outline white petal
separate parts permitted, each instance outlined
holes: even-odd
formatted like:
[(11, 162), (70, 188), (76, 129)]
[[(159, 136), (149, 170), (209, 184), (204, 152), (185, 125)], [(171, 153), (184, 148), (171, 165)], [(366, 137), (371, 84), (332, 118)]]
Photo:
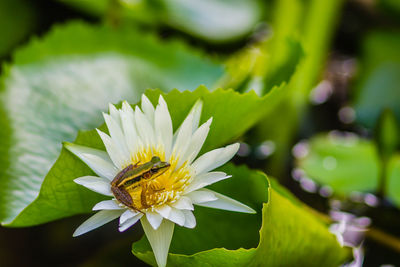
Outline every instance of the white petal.
[(119, 221), (120, 225), (122, 224), (129, 219), (139, 214), (139, 212), (135, 212), (129, 209), (127, 209), (120, 217)]
[(234, 143), (236, 144), (229, 145), (223, 148), (218, 148), (204, 154), (195, 161), (191, 166), (195, 169), (196, 176), (214, 169), (222, 165), (228, 161), (235, 155), (239, 148), (239, 143)]
[(169, 215), (171, 211), (171, 207), (168, 205), (163, 205), (163, 206), (156, 208), (156, 211), (162, 216), (167, 219), (168, 219)]
[(207, 191), (205, 189), (201, 189), (196, 191), (191, 192), (188, 194), (185, 195), (190, 198), (193, 204), (198, 204), (200, 203), (214, 201), (218, 199), (213, 192)]
[(196, 158), (202, 147), (206, 139), (209, 132), (210, 126), (212, 122), (212, 118), (210, 118), (207, 122), (200, 126), (194, 133), (192, 137), (191, 142), (188, 148), (184, 157), (188, 159), (188, 164), (191, 164), (194, 159)]
[(238, 212), (249, 213), (256, 213), (256, 211), (255, 210), (240, 202), (226, 196), (207, 189), (202, 189), (213, 193), (218, 199), (214, 201), (198, 203), (197, 205), (207, 207), (232, 211)]
[(147, 97), (143, 94), (141, 100), (141, 109), (146, 116), (149, 121), (153, 126), (154, 122), (154, 111), (155, 113), (154, 107)]
[(143, 215), (142, 213), (137, 213), (136, 215), (126, 220), (124, 223), (120, 224), (119, 229), (120, 232), (122, 232), (126, 230), (137, 222)]
[(127, 143), (127, 148), (129, 152), (131, 157), (133, 157), (136, 153), (138, 148), (141, 144), (141, 140), (140, 140), (136, 130), (135, 127), (133, 113), (122, 111), (121, 114), (121, 119), (126, 145)]
[(130, 104), (125, 100), (124, 102), (123, 100), (122, 107), (122, 111), (127, 112), (125, 113), (130, 113), (133, 117), (134, 113), (134, 112)]
[(188, 159), (184, 158), (184, 157), (189, 146), (192, 136), (192, 127), (193, 115), (190, 114), (185, 120), (181, 126), (178, 132), (174, 146), (172, 154), (177, 158), (179, 159), (178, 163), (176, 167), (177, 168), (179, 168), (183, 162), (184, 162)]
[(158, 229), (154, 230), (153, 228), (147, 220), (144, 215), (141, 220), (142, 226), (148, 240), (153, 250), (157, 264), (160, 267), (166, 266), (168, 253), (173, 233), (174, 227), (174, 223), (168, 220), (164, 220)]
[(136, 128), (140, 137), (140, 138), (145, 146), (145, 147), (149, 147), (155, 143), (154, 138), (155, 140), (154, 134), (154, 130), (152, 125), (147, 118), (142, 112), (139, 108), (140, 107), (136, 106), (135, 115)]
[(160, 225), (161, 224), (163, 220), (163, 216), (160, 215), (160, 214), (153, 212), (146, 212), (146, 217), (151, 226), (152, 226), (154, 230), (157, 230)]
[(164, 146), (163, 148), (165, 152), (165, 159), (169, 159), (172, 147), (173, 129), (171, 117), (166, 103), (161, 94), (159, 98), (159, 103), (156, 108), (155, 113), (155, 130), (157, 141), (161, 141)]
[(103, 210), (98, 212), (91, 217), (78, 227), (74, 233), (73, 236), (74, 237), (81, 235), (99, 227), (115, 219), (121, 215), (122, 211), (123, 210)]
[(123, 152), (122, 154), (119, 148), (119, 145), (115, 144), (114, 140), (106, 134), (100, 130), (96, 129), (102, 140), (106, 148), (108, 154), (114, 164), (117, 168), (122, 169), (129, 164), (129, 157), (127, 157)]
[(185, 217), (181, 210), (175, 208), (171, 208), (171, 211), (168, 218), (171, 221), (181, 226), (183, 226), (185, 222)]
[(92, 209), (93, 210), (113, 210), (124, 209), (124, 207), (121, 207), (116, 201), (112, 200), (105, 200), (96, 204)]
[(195, 217), (192, 212), (193, 211), (187, 210), (182, 210), (183, 215), (184, 213), (185, 219), (185, 224), (182, 226), (189, 228), (194, 228), (196, 225), (196, 221)]
[(118, 172), (118, 170), (114, 165), (107, 153), (104, 151), (83, 146), (78, 145), (71, 143), (64, 143), (65, 148), (74, 154), (84, 162), (99, 176), (107, 178), (111, 180), (115, 177)]
[(108, 196), (113, 196), (111, 189), (110, 181), (108, 179), (99, 177), (91, 176), (83, 176), (85, 177), (81, 177), (74, 179), (74, 182), (87, 188), (95, 192)]
[(201, 115), (202, 110), (203, 102), (199, 99), (194, 105), (189, 113), (176, 132), (174, 138), (175, 140), (177, 134), (180, 130), (180, 129), (185, 123), (189, 118), (190, 117), (192, 117), (192, 132), (193, 134), (198, 127)]
[[(125, 137), (122, 131), (120, 121), (119, 123), (114, 120), (114, 118), (107, 114), (103, 113), (103, 116), (110, 134), (110, 136), (115, 144), (118, 145), (120, 153), (122, 154), (124, 158), (128, 158), (129, 157), (129, 153), (127, 147), (127, 145), (125, 141)], [(118, 115), (118, 120), (121, 121), (119, 117), (119, 113)]]
[(121, 125), (120, 116), (118, 111), (114, 105), (110, 103), (109, 104), (109, 111), (110, 115), (115, 121), (120, 127)]
[(193, 120), (192, 129), (192, 133), (195, 132), (195, 131), (198, 127), (201, 115), (203, 104), (203, 102), (199, 99), (194, 105), (191, 110), (190, 113), (191, 114), (193, 114)]
[(189, 193), (191, 192), (199, 189), (217, 182), (231, 177), (230, 175), (228, 176), (223, 172), (207, 172), (209, 173), (204, 173), (200, 175), (194, 177), (194, 178), (190, 185), (185, 189), (185, 193)]
[(177, 209), (184, 210), (194, 210), (194, 208), (192, 202), (190, 198), (185, 196), (181, 196), (176, 202), (172, 204), (172, 208), (173, 207)]

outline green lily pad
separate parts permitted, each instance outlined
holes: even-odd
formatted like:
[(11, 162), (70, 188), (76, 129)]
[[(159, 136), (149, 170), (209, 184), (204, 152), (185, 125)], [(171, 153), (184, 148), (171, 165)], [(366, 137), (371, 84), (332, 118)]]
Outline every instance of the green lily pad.
[(332, 134), (330, 135), (320, 135), (313, 138), (309, 141), (309, 153), (304, 157), (297, 159), (298, 166), (303, 169), (308, 176), (317, 182), (324, 185), (329, 185), (336, 194), (346, 195), (354, 191), (363, 192), (374, 192), (378, 186), (381, 166), (376, 147), (372, 142), (360, 138), (354, 135), (346, 136)]
[[(176, 227), (172, 240), (167, 266), (338, 266), (348, 258), (348, 250), (340, 247), (334, 235), (329, 232), (327, 227), (312, 214), (279, 193), (279, 184), (275, 182), (271, 186), (265, 174), (242, 167), (228, 165), (221, 169), (234, 177), (215, 185), (214, 190), (233, 197), (249, 205), (258, 211), (256, 215), (237, 213), (196, 207), (194, 213), (197, 220), (197, 226), (193, 229), (188, 229), (181, 227)], [(147, 240), (144, 236), (139, 242), (133, 244), (133, 254), (150, 265), (156, 266), (154, 257)], [(259, 227), (262, 221), (261, 231)]]

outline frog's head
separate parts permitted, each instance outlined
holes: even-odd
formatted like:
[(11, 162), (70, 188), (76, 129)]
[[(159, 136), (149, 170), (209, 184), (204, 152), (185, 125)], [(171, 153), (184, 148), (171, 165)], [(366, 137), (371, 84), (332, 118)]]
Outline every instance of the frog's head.
[(163, 162), (158, 156), (153, 156), (151, 160), (151, 161), (153, 164), (151, 168), (151, 171), (153, 175), (153, 177), (156, 176), (158, 176), (162, 174), (166, 171), (167, 171), (170, 166), (171, 165), (167, 162)]

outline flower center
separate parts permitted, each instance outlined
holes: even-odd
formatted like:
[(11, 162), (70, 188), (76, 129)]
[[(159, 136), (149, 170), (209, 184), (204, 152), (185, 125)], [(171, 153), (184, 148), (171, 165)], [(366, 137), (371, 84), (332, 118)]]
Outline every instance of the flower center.
[[(150, 161), (142, 163), (139, 159), (136, 164), (131, 164), (118, 173), (111, 183), (111, 189), (116, 199), (127, 207), (137, 211), (143, 211), (153, 210), (158, 207), (167, 204), (175, 202), (180, 196), (188, 184), (190, 179), (190, 172), (185, 164), (177, 168), (177, 160), (171, 158), (169, 162), (161, 161), (159, 156), (153, 155)], [(149, 159), (145, 152), (147, 157), (142, 157)]]

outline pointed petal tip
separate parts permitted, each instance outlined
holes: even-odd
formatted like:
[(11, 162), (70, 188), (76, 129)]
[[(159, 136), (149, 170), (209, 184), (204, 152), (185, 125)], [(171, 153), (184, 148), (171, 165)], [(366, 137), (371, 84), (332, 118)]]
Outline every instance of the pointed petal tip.
[(203, 103), (203, 102), (201, 98), (200, 98), (195, 102), (194, 106), (199, 107), (197, 108), (201, 107), (202, 109)]
[(64, 147), (68, 149), (70, 147), (74, 146), (75, 144), (70, 142), (64, 141), (62, 143)]
[(94, 176), (82, 176), (84, 177), (80, 177), (73, 180), (75, 183), (85, 187), (90, 190), (104, 195), (107, 196), (113, 196), (110, 185), (109, 181), (107, 178), (103, 178)]
[(195, 204), (200, 206), (218, 209), (231, 211), (251, 214), (255, 214), (256, 212), (255, 210), (248, 206), (236, 200), (216, 192), (208, 189), (200, 189), (200, 190), (192, 192), (189, 195), (193, 194), (195, 192), (212, 193), (217, 198), (216, 200), (206, 201), (199, 201)]
[(86, 233), (100, 227), (109, 222), (113, 220), (121, 215), (121, 212), (118, 210), (103, 210), (96, 213), (84, 222), (77, 228), (73, 234), (73, 237), (75, 237)]
[(148, 97), (144, 94), (142, 94), (141, 98), (142, 102), (144, 100), (145, 101), (149, 101)]
[(246, 212), (243, 213), (253, 214), (256, 214), (257, 213), (256, 210), (252, 209), (252, 208), (247, 206), (248, 211)]
[(78, 145), (75, 144), (70, 142), (64, 142), (62, 143), (64, 148), (67, 149), (67, 150), (75, 155), (76, 155), (78, 151), (77, 150), (79, 149)]
[(228, 148), (228, 147), (232, 149), (232, 151), (236, 151), (235, 154), (236, 154), (240, 147), (240, 143), (237, 142), (237, 143), (232, 144), (226, 147)]
[(194, 216), (192, 211), (186, 210), (181, 211), (184, 213), (185, 217), (185, 222), (184, 227), (191, 229), (195, 228), (196, 224), (196, 220), (195, 216)]
[(131, 217), (124, 222), (119, 224), (119, 229), (118, 227), (119, 232), (123, 232), (125, 231), (137, 223), (142, 216), (142, 214), (141, 213), (137, 213), (137, 214), (132, 217)]
[(171, 211), (171, 207), (168, 205), (167, 204), (163, 205), (163, 206), (156, 209), (156, 212), (166, 219), (168, 219), (169, 216)]
[(79, 233), (78, 230), (79, 229), (75, 230), (72, 236), (73, 237), (77, 237), (83, 234), (81, 233)]
[(162, 95), (161, 93), (159, 96), (158, 103), (160, 104), (164, 104), (165, 103), (166, 105), (166, 102), (163, 96)]
[(123, 207), (119, 206), (117, 202), (114, 201), (116, 200), (105, 200), (100, 202), (99, 202), (93, 206), (92, 210), (94, 211), (103, 210), (120, 210), (124, 209)]
[(146, 216), (147, 220), (150, 224), (154, 230), (157, 230), (161, 224), (163, 220), (163, 216), (158, 213), (146, 213)]
[(127, 230), (131, 227), (133, 226), (133, 224), (128, 227), (122, 226), (118, 227), (118, 231), (121, 233), (126, 231)]
[(145, 94), (142, 94), (141, 100), (142, 102), (141, 104), (142, 110), (146, 110), (146, 108), (154, 109), (154, 107), (150, 100), (149, 99)]
[(108, 103), (109, 111), (114, 110), (116, 110), (116, 106), (115, 108), (114, 104), (110, 103)]
[(65, 142), (67, 141), (63, 142), (63, 146), (72, 153), (76, 155), (78, 153), (82, 152), (80, 148), (85, 146), (78, 145), (74, 143), (70, 142)]
[(133, 112), (132, 106), (131, 106), (127, 100), (124, 100), (122, 103), (122, 110), (126, 112)]
[(126, 101), (128, 100), (123, 100), (122, 102), (122, 106), (125, 106), (130, 104)]

